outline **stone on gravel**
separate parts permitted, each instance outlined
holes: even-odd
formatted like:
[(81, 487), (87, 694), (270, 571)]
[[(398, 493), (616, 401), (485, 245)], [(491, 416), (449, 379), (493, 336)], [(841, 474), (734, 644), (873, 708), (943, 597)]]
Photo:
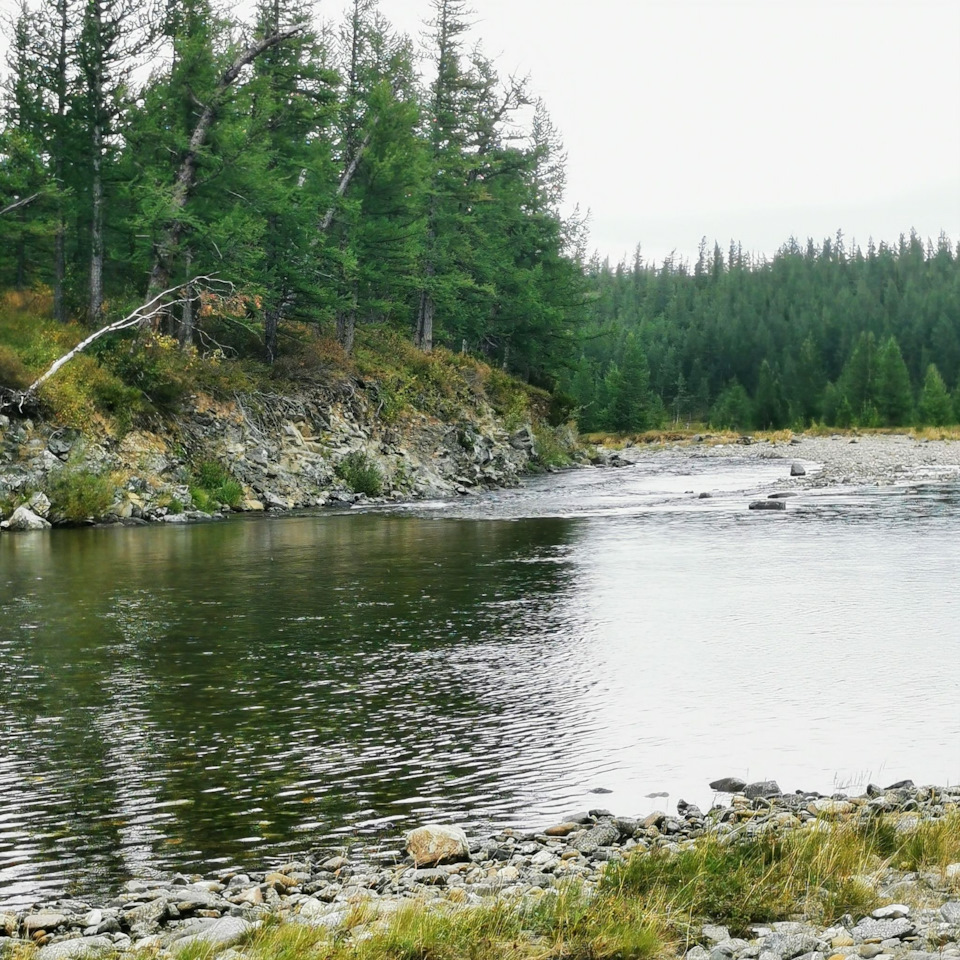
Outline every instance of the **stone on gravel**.
[(47, 945), (41, 948), (36, 955), (36, 960), (81, 960), (81, 958), (92, 958), (114, 949), (114, 941), (108, 936), (96, 936), (95, 937), (79, 938)]
[(874, 941), (879, 942), (894, 938), (901, 938), (912, 935), (916, 929), (914, 925), (909, 919), (903, 918), (887, 920), (877, 920), (872, 918), (863, 918), (851, 931), (851, 935), (859, 942)]
[(573, 847), (583, 853), (594, 853), (601, 847), (609, 846), (619, 840), (620, 830), (612, 823), (600, 823), (573, 843)]
[(716, 924), (706, 923), (702, 927), (702, 935), (705, 939), (715, 943), (720, 943), (730, 939), (729, 929), (725, 926)]
[(734, 777), (725, 777), (714, 781), (709, 784), (711, 789), (719, 792), (738, 793), (742, 791), (746, 786), (746, 782), (740, 778)]
[(798, 462), (794, 462), (791, 466), (790, 475), (793, 477), (801, 477), (806, 475), (806, 471), (802, 464)]
[(752, 501), (749, 505), (748, 509), (754, 511), (784, 511), (786, 508), (786, 503), (781, 499), (772, 500), (769, 499), (765, 500)]
[(795, 933), (782, 933), (778, 932), (765, 937), (761, 944), (761, 953), (768, 953), (782, 960), (792, 960), (802, 955), (817, 952), (821, 944), (817, 937), (809, 934)]
[(811, 813), (828, 817), (840, 817), (847, 816), (855, 810), (855, 805), (849, 801), (843, 800), (836, 800), (828, 798), (822, 798), (813, 801), (808, 805), (807, 810)]
[(544, 835), (550, 837), (564, 837), (578, 829), (580, 825), (571, 821), (549, 827), (544, 831)]
[(417, 866), (427, 866), (445, 862), (470, 859), (468, 838), (461, 828), (452, 826), (436, 824), (428, 824), (408, 832), (406, 839), (406, 850), (413, 858)]
[(891, 919), (899, 919), (909, 916), (911, 909), (909, 906), (902, 904), (893, 904), (875, 909), (871, 914), (872, 918), (880, 920)]
[(194, 946), (225, 947), (234, 944), (249, 932), (255, 928), (255, 924), (238, 917), (224, 917), (208, 923), (198, 921), (177, 929), (177, 933), (182, 934), (169, 945), (169, 950), (178, 953)]
[(29, 936), (35, 931), (42, 930), (49, 932), (63, 925), (66, 921), (66, 915), (54, 911), (46, 910), (30, 914), (24, 917), (23, 922), (23, 928), (25, 933)]
[(749, 799), (763, 798), (766, 799), (782, 796), (782, 792), (776, 781), (759, 781), (748, 784), (743, 791), (744, 795)]
[(0, 528), (12, 531), (37, 531), (50, 529), (51, 525), (48, 521), (37, 515), (24, 506), (20, 506), (13, 513), (9, 519), (0, 523)]
[(941, 905), (940, 913), (943, 920), (949, 924), (956, 926), (960, 926), (960, 902), (954, 901), (950, 901)]

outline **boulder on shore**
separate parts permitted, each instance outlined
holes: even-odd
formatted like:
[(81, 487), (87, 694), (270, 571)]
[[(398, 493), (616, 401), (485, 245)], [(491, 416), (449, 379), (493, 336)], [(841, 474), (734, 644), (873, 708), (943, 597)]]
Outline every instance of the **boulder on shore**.
[(24, 506), (20, 506), (14, 511), (9, 520), (0, 523), (0, 528), (15, 531), (46, 530), (52, 527), (50, 523)]
[(740, 793), (746, 786), (746, 782), (740, 778), (734, 777), (726, 777), (713, 781), (709, 785), (711, 789), (719, 792), (734, 793)]
[(406, 838), (406, 850), (413, 858), (416, 866), (433, 865), (438, 863), (469, 859), (469, 843), (465, 833), (460, 827), (436, 824), (427, 824), (411, 831)]

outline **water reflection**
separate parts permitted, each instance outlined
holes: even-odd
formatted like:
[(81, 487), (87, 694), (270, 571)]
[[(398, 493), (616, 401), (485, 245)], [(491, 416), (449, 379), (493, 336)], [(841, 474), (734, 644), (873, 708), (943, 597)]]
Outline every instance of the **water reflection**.
[[(253, 867), (324, 845), (391, 843), (411, 823), (440, 817), (480, 829), (499, 823), (540, 824), (573, 808), (601, 805), (632, 813), (651, 808), (653, 791), (707, 802), (703, 784), (718, 775), (776, 776), (784, 785), (823, 788), (864, 774), (944, 781), (960, 777), (956, 600), (949, 589), (958, 559), (958, 489), (935, 487), (800, 497), (781, 518), (748, 515), (743, 498), (770, 477), (746, 464), (724, 464), (720, 473), (585, 472), (437, 510), (235, 521), (202, 527), (74, 531), (0, 539), (0, 752), (0, 902), (20, 902), (57, 891), (97, 894), (126, 878), (232, 862)], [(697, 502), (689, 490), (713, 489), (715, 498)]]

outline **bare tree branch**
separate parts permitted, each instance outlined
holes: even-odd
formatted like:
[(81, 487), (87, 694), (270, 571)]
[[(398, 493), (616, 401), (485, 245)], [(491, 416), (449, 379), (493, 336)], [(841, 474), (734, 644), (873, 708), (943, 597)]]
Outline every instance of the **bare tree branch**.
[(0, 210), (0, 216), (2, 216), (17, 209), (27, 205), (35, 200), (39, 197), (40, 193), (35, 193), (35, 194), (12, 203)]

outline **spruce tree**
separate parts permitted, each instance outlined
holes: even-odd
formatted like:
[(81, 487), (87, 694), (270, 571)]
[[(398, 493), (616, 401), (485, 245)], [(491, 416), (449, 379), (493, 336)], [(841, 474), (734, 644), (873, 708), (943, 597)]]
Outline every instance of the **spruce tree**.
[(883, 343), (878, 355), (877, 403), (882, 423), (887, 426), (901, 426), (911, 422), (913, 411), (913, 394), (909, 374), (896, 339), (891, 336)]
[(925, 377), (919, 405), (919, 415), (922, 425), (942, 426), (950, 423), (953, 419), (953, 405), (948, 391), (941, 375), (935, 364), (930, 364), (927, 369)]

